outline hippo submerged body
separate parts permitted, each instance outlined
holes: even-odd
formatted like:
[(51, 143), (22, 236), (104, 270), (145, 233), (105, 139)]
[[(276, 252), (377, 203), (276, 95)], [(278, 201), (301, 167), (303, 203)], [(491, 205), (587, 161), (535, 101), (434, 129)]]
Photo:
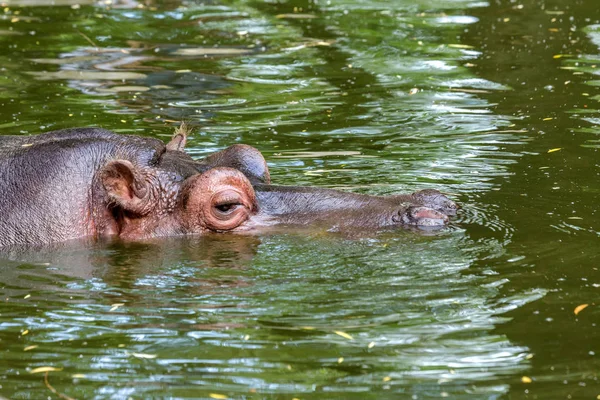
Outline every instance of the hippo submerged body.
[(56, 131), (34, 136), (0, 136), (0, 246), (53, 243), (77, 238), (117, 236), (130, 240), (208, 232), (245, 231), (278, 224), (303, 225), (314, 223), (372, 228), (409, 225), (418, 226), (443, 226), (456, 209), (456, 204), (435, 190), (423, 190), (410, 195), (378, 197), (326, 189), (271, 185), (267, 165), (259, 151), (247, 145), (235, 145), (197, 162), (183, 151), (186, 140), (185, 130), (178, 130), (168, 145), (157, 139), (117, 134), (98, 128), (76, 128)]

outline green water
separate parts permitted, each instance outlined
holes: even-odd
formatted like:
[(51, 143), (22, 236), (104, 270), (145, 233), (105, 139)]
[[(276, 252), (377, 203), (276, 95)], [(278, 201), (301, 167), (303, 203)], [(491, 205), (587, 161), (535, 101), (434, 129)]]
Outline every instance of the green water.
[[(20, 253), (4, 253), (0, 261), (0, 396), (10, 399), (56, 399), (61, 398), (94, 399), (164, 398), (301, 399), (455, 399), (594, 399), (600, 394), (599, 375), (600, 213), (600, 111), (600, 8), (595, 0), (494, 0), (487, 2), (452, 0), (176, 1), (68, 1), (18, 0), (5, 2), (0, 11), (0, 134), (34, 134), (54, 129), (95, 125), (123, 133), (169, 138), (178, 121), (185, 120), (195, 127), (187, 149), (196, 158), (235, 143), (250, 143), (264, 152), (275, 183), (321, 186), (372, 194), (391, 194), (432, 187), (448, 193), (464, 207), (448, 228), (430, 235), (404, 231), (351, 236), (312, 231), (249, 236), (218, 235), (140, 243), (72, 243)], [(54, 367), (54, 371), (33, 373), (39, 367)], [(576, 306), (589, 304), (576, 315)]]

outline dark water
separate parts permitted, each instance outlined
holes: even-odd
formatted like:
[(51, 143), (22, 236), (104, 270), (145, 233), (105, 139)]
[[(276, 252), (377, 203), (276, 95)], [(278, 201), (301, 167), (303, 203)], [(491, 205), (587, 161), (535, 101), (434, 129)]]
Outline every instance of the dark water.
[[(511, 1), (409, 0), (391, 2), (351, 0), (287, 1), (68, 1), (17, 0), (4, 3), (0, 12), (0, 134), (32, 134), (60, 128), (97, 125), (119, 132), (167, 138), (180, 120), (195, 126), (188, 150), (197, 158), (237, 142), (252, 144), (265, 153), (275, 183), (331, 187), (372, 194), (389, 194), (431, 187), (450, 193), (464, 207), (448, 228), (429, 236), (407, 231), (350, 237), (316, 231), (275, 233), (259, 236), (216, 235), (142, 243), (74, 243), (2, 255), (0, 266), (0, 396), (12, 399), (70, 398), (85, 399), (203, 398), (352, 399), (374, 398), (543, 399), (592, 399), (599, 396), (600, 244), (600, 110), (600, 7), (596, 0)], [(53, 367), (46, 377), (39, 367)]]

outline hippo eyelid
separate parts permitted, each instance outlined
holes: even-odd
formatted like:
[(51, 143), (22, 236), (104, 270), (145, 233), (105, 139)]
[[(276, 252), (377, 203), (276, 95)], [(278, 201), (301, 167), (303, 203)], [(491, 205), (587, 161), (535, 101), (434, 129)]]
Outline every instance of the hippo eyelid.
[(222, 204), (216, 204), (214, 207), (220, 212), (224, 214), (228, 214), (234, 211), (237, 207), (241, 206), (241, 204), (239, 203), (224, 203)]
[(213, 205), (218, 211), (224, 214), (228, 214), (232, 212), (237, 208), (243, 204), (240, 200), (239, 196), (230, 194), (218, 199)]

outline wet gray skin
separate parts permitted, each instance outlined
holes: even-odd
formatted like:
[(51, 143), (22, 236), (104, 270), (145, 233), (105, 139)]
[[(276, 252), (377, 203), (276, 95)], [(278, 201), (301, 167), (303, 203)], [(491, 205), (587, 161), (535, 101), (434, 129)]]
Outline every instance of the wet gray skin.
[(269, 216), (279, 223), (291, 225), (306, 225), (310, 224), (327, 225), (338, 228), (358, 227), (368, 229), (374, 229), (407, 226), (432, 227), (441, 227), (448, 223), (448, 216), (456, 215), (457, 205), (438, 191), (430, 189), (407, 195), (383, 196), (373, 196), (320, 188), (254, 184), (259, 206), (259, 216)]

